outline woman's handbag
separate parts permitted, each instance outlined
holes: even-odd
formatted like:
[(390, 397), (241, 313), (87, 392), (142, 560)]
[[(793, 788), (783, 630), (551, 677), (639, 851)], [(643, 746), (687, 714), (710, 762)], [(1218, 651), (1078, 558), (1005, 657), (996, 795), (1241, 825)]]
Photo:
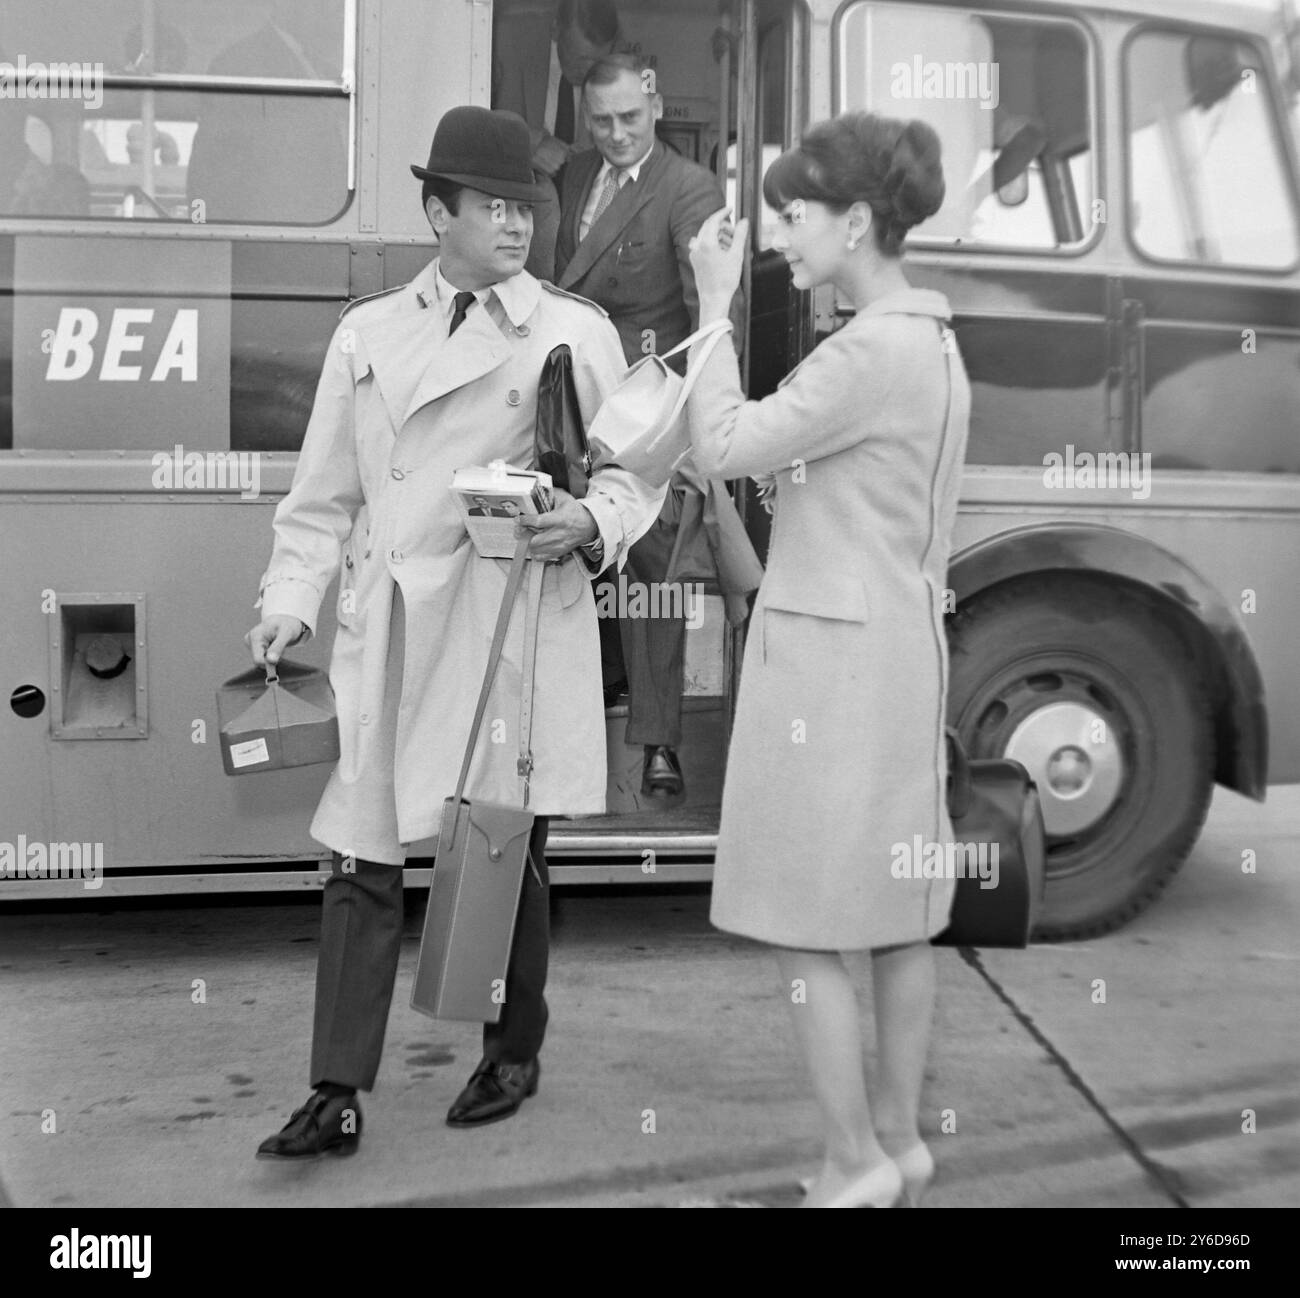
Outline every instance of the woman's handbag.
[(550, 475), (553, 485), (579, 499), (585, 496), (591, 469), (591, 456), (583, 423), (572, 368), (572, 355), (568, 344), (561, 344), (550, 352), (544, 364), (539, 381), (535, 434), (536, 467)]
[[(543, 563), (526, 559), (532, 532), (519, 539), (499, 613), (484, 678), (455, 793), (444, 804), (436, 858), (411, 997), (411, 1007), (434, 1018), (494, 1023), (499, 1021), (534, 815), (527, 809), (532, 762), (531, 729), (533, 680)], [(529, 573), (521, 699), (519, 773), (523, 782), (522, 807), (511, 807), (462, 797), (525, 566)]]
[[(607, 396), (588, 427), (588, 440), (596, 469), (614, 465), (628, 471), (652, 487), (664, 486), (692, 448), (684, 413), (687, 398), (714, 347), (732, 327), (730, 320), (717, 320), (705, 326), (662, 355), (649, 355), (631, 367), (618, 387)], [(664, 362), (701, 340), (708, 340), (697, 360), (683, 379)]]
[(932, 940), (935, 945), (1026, 948), (1039, 913), (1045, 879), (1045, 835), (1037, 789), (1023, 765), (1009, 758), (969, 760), (955, 730), (947, 729), (949, 761), (948, 810), (953, 829), (954, 859), (959, 867), (950, 926)]

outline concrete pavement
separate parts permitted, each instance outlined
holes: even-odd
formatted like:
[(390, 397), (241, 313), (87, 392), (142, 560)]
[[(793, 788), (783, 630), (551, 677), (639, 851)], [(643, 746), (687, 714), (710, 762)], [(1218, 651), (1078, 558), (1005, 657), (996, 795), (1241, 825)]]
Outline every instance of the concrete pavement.
[[(478, 1058), (476, 1028), (427, 1020), (407, 1007), (424, 895), (409, 895), (406, 942), (378, 1090), (362, 1100), (367, 1130), (358, 1156), (295, 1167), (255, 1162), (252, 1151), (304, 1099), (318, 914), (311, 902), (120, 905), (116, 910), (0, 911), (1, 1181), (13, 1204), (54, 1206), (487, 1204), (663, 1206), (738, 1197), (792, 1205), (817, 1156), (816, 1115), (790, 1041), (784, 997), (764, 949), (711, 930), (703, 891), (562, 894), (556, 919), (551, 990), (552, 1019), (539, 1094), (514, 1119), (477, 1131), (450, 1131), (441, 1118)], [(1300, 788), (1275, 789), (1265, 809), (1220, 790), (1197, 851), (1164, 898), (1121, 932), (1083, 944), (940, 957), (940, 1000), (923, 1110), (940, 1171), (926, 1206), (1295, 1206), (1300, 1203), (1296, 923), (1300, 902)], [(1240, 873), (1242, 848), (1257, 851), (1256, 874)], [(944, 1110), (956, 1132), (938, 1134)]]

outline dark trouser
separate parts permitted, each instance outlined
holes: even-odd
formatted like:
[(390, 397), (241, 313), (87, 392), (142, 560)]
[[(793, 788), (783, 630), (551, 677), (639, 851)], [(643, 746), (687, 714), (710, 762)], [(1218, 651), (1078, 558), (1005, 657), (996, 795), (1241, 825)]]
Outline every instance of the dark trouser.
[[(355, 872), (343, 873), (341, 857), (335, 853), (332, 875), (323, 888), (321, 946), (318, 960), (310, 1084), (315, 1087), (326, 1081), (366, 1091), (372, 1090), (378, 1070), (403, 937), (402, 867), (355, 859)], [(550, 817), (537, 816), (528, 846), (542, 882), (526, 867), (508, 972), (501, 1022), (483, 1025), (484, 1055), (495, 1062), (519, 1064), (533, 1059), (540, 1051), (549, 1015), (544, 995), (548, 967), (549, 929), (549, 879), (544, 853)]]
[[(685, 635), (685, 617), (601, 618), (602, 672), (607, 686), (626, 674), (629, 693), (628, 718), (624, 741), (631, 745), (681, 745), (681, 707)], [(669, 524), (660, 519), (629, 550), (623, 576), (627, 583), (638, 583), (647, 589), (642, 607), (651, 609), (648, 587), (665, 581), (676, 535), (676, 522)], [(611, 581), (617, 596), (618, 578), (611, 568), (598, 579), (598, 585)], [(663, 612), (672, 602), (660, 597), (658, 612)], [(622, 672), (613, 664), (621, 647)]]

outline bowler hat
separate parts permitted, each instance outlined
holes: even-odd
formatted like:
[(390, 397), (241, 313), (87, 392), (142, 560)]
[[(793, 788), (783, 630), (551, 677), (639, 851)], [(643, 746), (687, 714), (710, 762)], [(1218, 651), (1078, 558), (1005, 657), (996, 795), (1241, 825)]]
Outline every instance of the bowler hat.
[(421, 179), (443, 178), (494, 196), (534, 203), (550, 200), (549, 188), (539, 184), (531, 164), (531, 145), (529, 128), (523, 118), (512, 112), (472, 106), (452, 108), (443, 115), (437, 126), (426, 167), (411, 166), (412, 174)]

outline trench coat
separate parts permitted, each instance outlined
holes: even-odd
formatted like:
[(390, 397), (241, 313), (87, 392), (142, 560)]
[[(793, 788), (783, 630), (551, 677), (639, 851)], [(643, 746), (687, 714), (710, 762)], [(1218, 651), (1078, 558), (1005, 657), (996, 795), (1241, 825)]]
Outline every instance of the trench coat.
[[(533, 464), (537, 386), (545, 357), (560, 342), (571, 345), (580, 408), (592, 414), (625, 371), (618, 335), (602, 308), (521, 273), (495, 286), (486, 306), (472, 310), (452, 337), (435, 295), (435, 260), (410, 284), (345, 310), (329, 350), (291, 489), (275, 510), (273, 555), (260, 585), (263, 615), (292, 614), (314, 631), (324, 593), (341, 570), (330, 675), (339, 714), (340, 756), (312, 823), (312, 836), (334, 850), (399, 865), (407, 844), (436, 836), (443, 801), (454, 793), (510, 564), (477, 556), (448, 488), (455, 470), (500, 459), (523, 468)], [(598, 632), (589, 566), (573, 554), (545, 566), (536, 650), (530, 809), (541, 816), (603, 813), (607, 770)], [(519, 807), (523, 789), (516, 769), (525, 617), (520, 594), (466, 787), (466, 796)], [(593, 474), (586, 500), (605, 545), (605, 563), (621, 567), (628, 548), (656, 517), (664, 495), (621, 469)], [(404, 611), (404, 646), (389, 644), (397, 591)]]
[(725, 781), (710, 915), (716, 926), (777, 945), (812, 950), (861, 950), (928, 939), (947, 927), (955, 885), (953, 880), (895, 876), (900, 846), (949, 841), (944, 730), (947, 670), (943, 594), (969, 421), (970, 389), (952, 334), (939, 327), (951, 314), (941, 294), (912, 288), (880, 298), (819, 344), (770, 397), (752, 403), (743, 399), (734, 356), (717, 347), (687, 403), (696, 464), (706, 474), (724, 477), (775, 475), (775, 501), (771, 545), (748, 636)]

